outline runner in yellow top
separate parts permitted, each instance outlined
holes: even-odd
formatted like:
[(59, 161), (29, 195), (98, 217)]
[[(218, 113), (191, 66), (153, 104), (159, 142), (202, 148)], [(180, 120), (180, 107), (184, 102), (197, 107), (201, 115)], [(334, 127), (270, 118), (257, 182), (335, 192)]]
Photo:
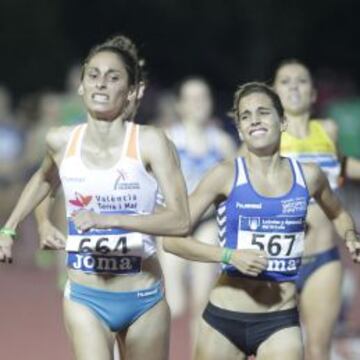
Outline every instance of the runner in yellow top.
[(316, 162), (327, 175), (331, 186), (334, 190), (338, 187), (340, 179), (341, 165), (337, 152), (336, 146), (320, 120), (311, 120), (308, 124), (308, 135), (304, 138), (299, 138), (288, 132), (284, 132), (281, 141), (281, 153), (287, 156), (294, 157), (302, 162)]
[[(339, 313), (341, 298), (341, 287), (342, 271), (335, 239), (333, 227), (319, 206), (314, 203), (309, 208), (307, 219), (308, 227), (305, 249), (304, 265), (301, 270), (297, 285), (300, 292), (300, 302), (302, 319), (306, 333), (306, 359), (325, 360), (329, 359), (332, 332)], [(281, 144), (281, 155), (294, 157), (301, 162), (316, 162), (327, 175), (332, 188), (336, 189), (339, 183), (340, 175), (345, 175), (352, 178), (360, 179), (359, 162), (355, 159), (350, 159), (341, 166), (337, 152), (337, 125), (331, 120), (311, 120), (311, 108), (316, 98), (316, 94), (310, 72), (305, 65), (294, 59), (280, 64), (275, 73), (274, 86), (281, 99), (288, 122), (287, 131), (282, 135)]]

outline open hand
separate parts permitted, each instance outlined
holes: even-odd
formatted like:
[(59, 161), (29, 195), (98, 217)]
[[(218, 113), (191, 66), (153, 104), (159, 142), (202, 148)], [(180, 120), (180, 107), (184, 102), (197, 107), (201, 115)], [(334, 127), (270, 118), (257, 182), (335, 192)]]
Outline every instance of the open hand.
[(12, 253), (13, 239), (11, 236), (3, 234), (0, 234), (0, 262), (5, 262), (12, 263)]
[(346, 246), (349, 251), (353, 261), (356, 263), (360, 263), (360, 241), (357, 239), (353, 239), (349, 240), (346, 240), (345, 242)]

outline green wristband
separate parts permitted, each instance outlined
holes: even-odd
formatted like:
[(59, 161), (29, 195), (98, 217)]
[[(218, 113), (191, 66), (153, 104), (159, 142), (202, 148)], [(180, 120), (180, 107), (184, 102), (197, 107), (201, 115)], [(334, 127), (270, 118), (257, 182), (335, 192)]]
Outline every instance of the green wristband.
[(233, 249), (228, 248), (224, 248), (222, 254), (221, 258), (221, 262), (225, 264), (230, 264), (231, 258), (234, 251)]
[(3, 227), (1, 228), (0, 229), (0, 234), (2, 234), (8, 236), (16, 236), (16, 232), (15, 230), (10, 228)]

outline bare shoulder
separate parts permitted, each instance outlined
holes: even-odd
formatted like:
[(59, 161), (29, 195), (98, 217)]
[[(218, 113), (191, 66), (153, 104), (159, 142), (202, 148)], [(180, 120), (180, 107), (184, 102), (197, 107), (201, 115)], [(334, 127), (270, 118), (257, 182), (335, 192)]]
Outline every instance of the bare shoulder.
[(70, 136), (75, 127), (76, 126), (64, 126), (62, 127), (54, 127), (49, 130), (46, 136), (46, 143), (48, 148), (51, 153), (56, 154), (64, 150), (70, 138)]
[(324, 173), (317, 164), (313, 163), (307, 163), (305, 164), (301, 164), (304, 176), (310, 195), (314, 195), (318, 190), (326, 181), (326, 176)]
[(167, 138), (164, 130), (159, 127), (154, 126), (150, 125), (140, 125), (141, 140), (144, 141), (151, 141), (156, 139)]
[(223, 175), (227, 174), (228, 175), (235, 173), (235, 161), (230, 159), (226, 160), (225, 160), (217, 164), (213, 169), (215, 171), (219, 174)]
[(171, 147), (170, 141), (163, 130), (157, 127), (148, 125), (140, 125), (140, 131), (141, 147), (147, 152), (160, 152), (166, 149)]
[(334, 120), (330, 119), (326, 119), (321, 122), (321, 123), (329, 136), (334, 142), (337, 142), (338, 136), (338, 131), (339, 131), (337, 123)]

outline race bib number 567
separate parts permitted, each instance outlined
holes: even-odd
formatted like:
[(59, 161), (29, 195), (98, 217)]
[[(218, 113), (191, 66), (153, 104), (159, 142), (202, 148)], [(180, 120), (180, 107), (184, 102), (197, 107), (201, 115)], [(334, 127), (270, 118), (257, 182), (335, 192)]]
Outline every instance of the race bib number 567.
[(296, 271), (301, 262), (301, 258), (304, 250), (304, 235), (303, 228), (304, 226), (302, 218), (264, 218), (242, 217), (239, 220), (239, 224), (237, 244), (237, 249), (246, 249), (261, 250), (266, 252), (268, 256), (268, 271), (279, 271), (283, 272)]

